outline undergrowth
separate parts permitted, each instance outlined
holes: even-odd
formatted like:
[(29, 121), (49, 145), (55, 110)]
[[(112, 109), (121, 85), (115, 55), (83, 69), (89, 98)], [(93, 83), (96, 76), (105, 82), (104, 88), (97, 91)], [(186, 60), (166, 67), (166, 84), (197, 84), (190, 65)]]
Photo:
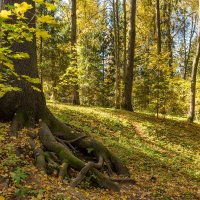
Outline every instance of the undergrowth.
[[(86, 181), (78, 188), (72, 189), (69, 185), (69, 180), (59, 181), (55, 175), (47, 176), (38, 171), (34, 166), (34, 160), (27, 142), (26, 130), (22, 130), (18, 138), (11, 138), (8, 136), (9, 130), (9, 124), (0, 123), (0, 143), (1, 147), (0, 152), (0, 199), (54, 199), (58, 200), (81, 199), (142, 199), (155, 199), (170, 200), (175, 199), (193, 200), (200, 199), (200, 193), (199, 189), (200, 183), (200, 126), (197, 124), (190, 124), (181, 120), (163, 119), (157, 119), (153, 116), (145, 114), (129, 112), (120, 110), (90, 107), (73, 106), (61, 104), (49, 103), (49, 107), (56, 116), (67, 123), (91, 135), (102, 142), (126, 163), (131, 172), (131, 176), (136, 180), (136, 185), (121, 185), (122, 189), (120, 194), (114, 193), (103, 189), (91, 187)], [(20, 156), (16, 156), (16, 148), (21, 150)]]

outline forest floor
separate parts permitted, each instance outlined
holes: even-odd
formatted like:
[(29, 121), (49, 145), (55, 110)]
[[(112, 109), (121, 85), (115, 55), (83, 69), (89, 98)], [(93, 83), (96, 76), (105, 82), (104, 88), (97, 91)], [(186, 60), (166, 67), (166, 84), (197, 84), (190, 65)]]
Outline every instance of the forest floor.
[[(22, 130), (18, 138), (11, 138), (8, 136), (9, 124), (0, 123), (0, 200), (37, 199), (57, 200), (90, 199), (99, 200), (126, 199), (135, 200), (144, 199), (149, 200), (153, 199), (168, 200), (200, 200), (200, 124), (190, 124), (181, 120), (163, 119), (158, 119), (151, 115), (104, 108), (73, 106), (56, 103), (49, 103), (48, 106), (57, 117), (69, 124), (91, 135), (102, 142), (124, 162), (130, 170), (132, 178), (136, 179), (136, 184), (132, 185), (126, 184), (121, 184), (121, 193), (116, 193), (100, 188), (95, 188), (91, 186), (88, 180), (84, 180), (78, 188), (70, 188), (68, 179), (61, 183), (55, 175), (48, 176), (38, 171), (34, 166), (34, 160), (31, 151), (27, 151), (27, 142), (26, 129)], [(14, 151), (16, 146), (20, 147), (24, 151), (18, 158)]]

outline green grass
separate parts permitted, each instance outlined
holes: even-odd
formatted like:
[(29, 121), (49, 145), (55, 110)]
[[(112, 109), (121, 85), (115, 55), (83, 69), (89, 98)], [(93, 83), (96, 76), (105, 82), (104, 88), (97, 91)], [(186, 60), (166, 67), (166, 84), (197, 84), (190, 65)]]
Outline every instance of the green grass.
[(136, 178), (140, 189), (148, 190), (155, 199), (198, 199), (200, 182), (200, 147), (199, 143), (200, 139), (200, 126), (197, 124), (189, 124), (181, 120), (173, 120), (169, 118), (165, 119), (157, 119), (153, 116), (145, 114), (129, 112), (120, 110), (100, 108), (90, 107), (73, 106), (61, 104), (48, 103), (50, 108), (56, 116), (67, 123), (76, 127), (91, 135), (105, 144), (112, 151), (120, 157), (122, 161), (126, 163), (131, 172), (132, 176)]

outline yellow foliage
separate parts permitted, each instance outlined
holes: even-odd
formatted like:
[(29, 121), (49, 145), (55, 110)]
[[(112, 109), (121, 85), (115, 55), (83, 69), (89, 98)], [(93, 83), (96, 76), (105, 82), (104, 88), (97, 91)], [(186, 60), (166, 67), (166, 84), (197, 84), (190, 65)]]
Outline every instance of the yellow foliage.
[(37, 31), (36, 32), (36, 37), (39, 38), (44, 38), (42, 39), (46, 40), (52, 37), (51, 36), (48, 32), (49, 31), (43, 30), (39, 30)]
[(42, 91), (38, 88), (34, 86), (31, 86), (33, 90), (38, 91), (36, 92), (40, 92)]
[(32, 5), (25, 3), (27, 2), (22, 2), (21, 4), (15, 3), (14, 5), (15, 9), (14, 7), (14, 12), (17, 16), (17, 18), (24, 18), (24, 14), (28, 11), (26, 10), (32, 9)]
[(40, 4), (44, 3), (44, 0), (34, 0), (35, 2)]
[(38, 17), (37, 21), (41, 23), (55, 24), (56, 24), (56, 20), (55, 22), (54, 17), (47, 15), (43, 15), (40, 17)]
[(3, 10), (0, 12), (0, 18), (9, 19), (9, 16), (12, 14), (11, 11)]
[(14, 65), (12, 63), (6, 62), (8, 63), (4, 63), (4, 65), (13, 70), (14, 69)]
[(56, 7), (54, 4), (46, 2), (45, 4), (48, 11), (53, 11), (57, 8)]

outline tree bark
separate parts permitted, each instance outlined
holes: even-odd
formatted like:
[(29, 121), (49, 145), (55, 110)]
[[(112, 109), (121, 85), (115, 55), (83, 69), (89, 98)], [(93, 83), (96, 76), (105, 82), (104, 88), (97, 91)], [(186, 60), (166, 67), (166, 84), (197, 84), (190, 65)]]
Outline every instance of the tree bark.
[(116, 109), (120, 109), (121, 94), (120, 83), (121, 79), (120, 74), (120, 47), (119, 49), (120, 43), (120, 38), (119, 21), (119, 10), (118, 6), (119, 2), (118, 0), (113, 0), (113, 17), (114, 35), (114, 43), (115, 61), (116, 70), (115, 87), (115, 107)]
[(171, 2), (166, 2), (166, 6), (167, 18), (167, 44), (169, 55), (169, 62), (168, 60), (169, 68), (171, 76), (173, 76), (173, 59), (174, 61), (173, 56), (173, 39), (171, 33), (171, 23), (172, 7)]
[(161, 51), (161, 34), (160, 19), (160, 0), (156, 0), (156, 23), (157, 27), (156, 25), (157, 29), (157, 54), (160, 55)]
[(185, 80), (187, 79), (188, 69), (188, 63), (190, 59), (191, 49), (192, 45), (192, 41), (196, 28), (196, 16), (194, 20), (194, 16), (192, 14), (191, 20), (192, 22), (191, 27), (189, 40), (189, 44), (188, 51), (186, 55), (186, 59), (183, 61), (185, 61), (184, 64), (184, 72), (183, 79)]
[(124, 46), (123, 44), (124, 49), (123, 62), (123, 79), (125, 83), (126, 68), (127, 64), (127, 43), (126, 39), (127, 31), (127, 19), (126, 15), (127, 15), (126, 11), (127, 13), (126, 8), (126, 0), (123, 0), (123, 5), (124, 21), (123, 38), (123, 42)]
[[(77, 5), (76, 0), (72, 0), (72, 22), (71, 39), (71, 65), (75, 68), (77, 69), (77, 47), (76, 49), (77, 41), (77, 22), (76, 5)], [(79, 87), (77, 82), (73, 87), (72, 102), (74, 105), (78, 105), (80, 104), (79, 93)], [(76, 73), (75, 77), (78, 81), (78, 76)]]
[[(161, 49), (161, 28), (160, 24), (161, 26), (160, 19), (160, 0), (156, 0), (156, 20), (157, 36), (157, 49), (158, 61), (159, 59), (160, 59)], [(157, 118), (159, 117), (159, 113), (160, 101), (160, 83), (161, 73), (159, 61), (158, 62), (157, 65), (158, 65), (157, 68), (158, 74), (157, 93), (157, 98), (156, 102), (157, 100), (156, 110)]]
[[(200, 19), (199, 19), (198, 24), (199, 28), (198, 26), (198, 35), (197, 48), (195, 57), (193, 63), (192, 67), (191, 82), (191, 88), (190, 105), (189, 118), (187, 119), (191, 122), (193, 122), (195, 117), (195, 106), (196, 90), (196, 83), (197, 69), (199, 61), (200, 55)], [(200, 18), (200, 0), (199, 1), (199, 16)]]
[(186, 26), (186, 19), (187, 17), (185, 15), (186, 10), (184, 9), (183, 13), (184, 11), (184, 21), (183, 30), (183, 34), (184, 48), (184, 77), (183, 77), (186, 81), (187, 71), (187, 44), (186, 31), (187, 33)]
[(134, 58), (135, 54), (135, 47), (136, 29), (135, 23), (136, 19), (136, 0), (131, 0), (131, 4), (130, 23), (129, 39), (128, 56), (128, 60), (125, 79), (125, 84), (123, 96), (123, 101), (122, 108), (127, 109), (125, 110), (133, 111), (132, 100), (132, 96), (133, 78)]
[[(13, 86), (17, 87), (22, 91), (14, 91), (10, 92), (3, 96), (0, 100), (0, 119), (5, 119), (5, 120), (13, 118), (15, 113), (19, 112), (24, 113), (27, 123), (32, 123), (30, 118), (37, 115), (42, 113), (45, 107), (45, 103), (44, 94), (33, 89), (33, 87), (37, 87), (37, 88), (41, 89), (41, 85), (32, 83), (26, 80), (26, 77), (34, 78), (38, 78), (37, 60), (36, 45), (36, 39), (33, 35), (33, 42), (24, 41), (24, 43), (19, 43), (15, 42), (11, 48), (13, 52), (23, 52), (29, 54), (29, 58), (19, 60), (19, 59), (13, 60), (15, 73), (17, 73), (19, 77), (12, 77), (12, 80), (9, 80), (9, 84)], [(33, 9), (26, 13), (26, 17), (30, 19), (29, 28), (35, 28), (35, 4), (30, 0), (25, 1), (32, 5)], [(13, 0), (5, 0), (4, 3), (13, 5), (17, 1)], [(19, 0), (18, 3), (22, 3), (24, 0)]]

